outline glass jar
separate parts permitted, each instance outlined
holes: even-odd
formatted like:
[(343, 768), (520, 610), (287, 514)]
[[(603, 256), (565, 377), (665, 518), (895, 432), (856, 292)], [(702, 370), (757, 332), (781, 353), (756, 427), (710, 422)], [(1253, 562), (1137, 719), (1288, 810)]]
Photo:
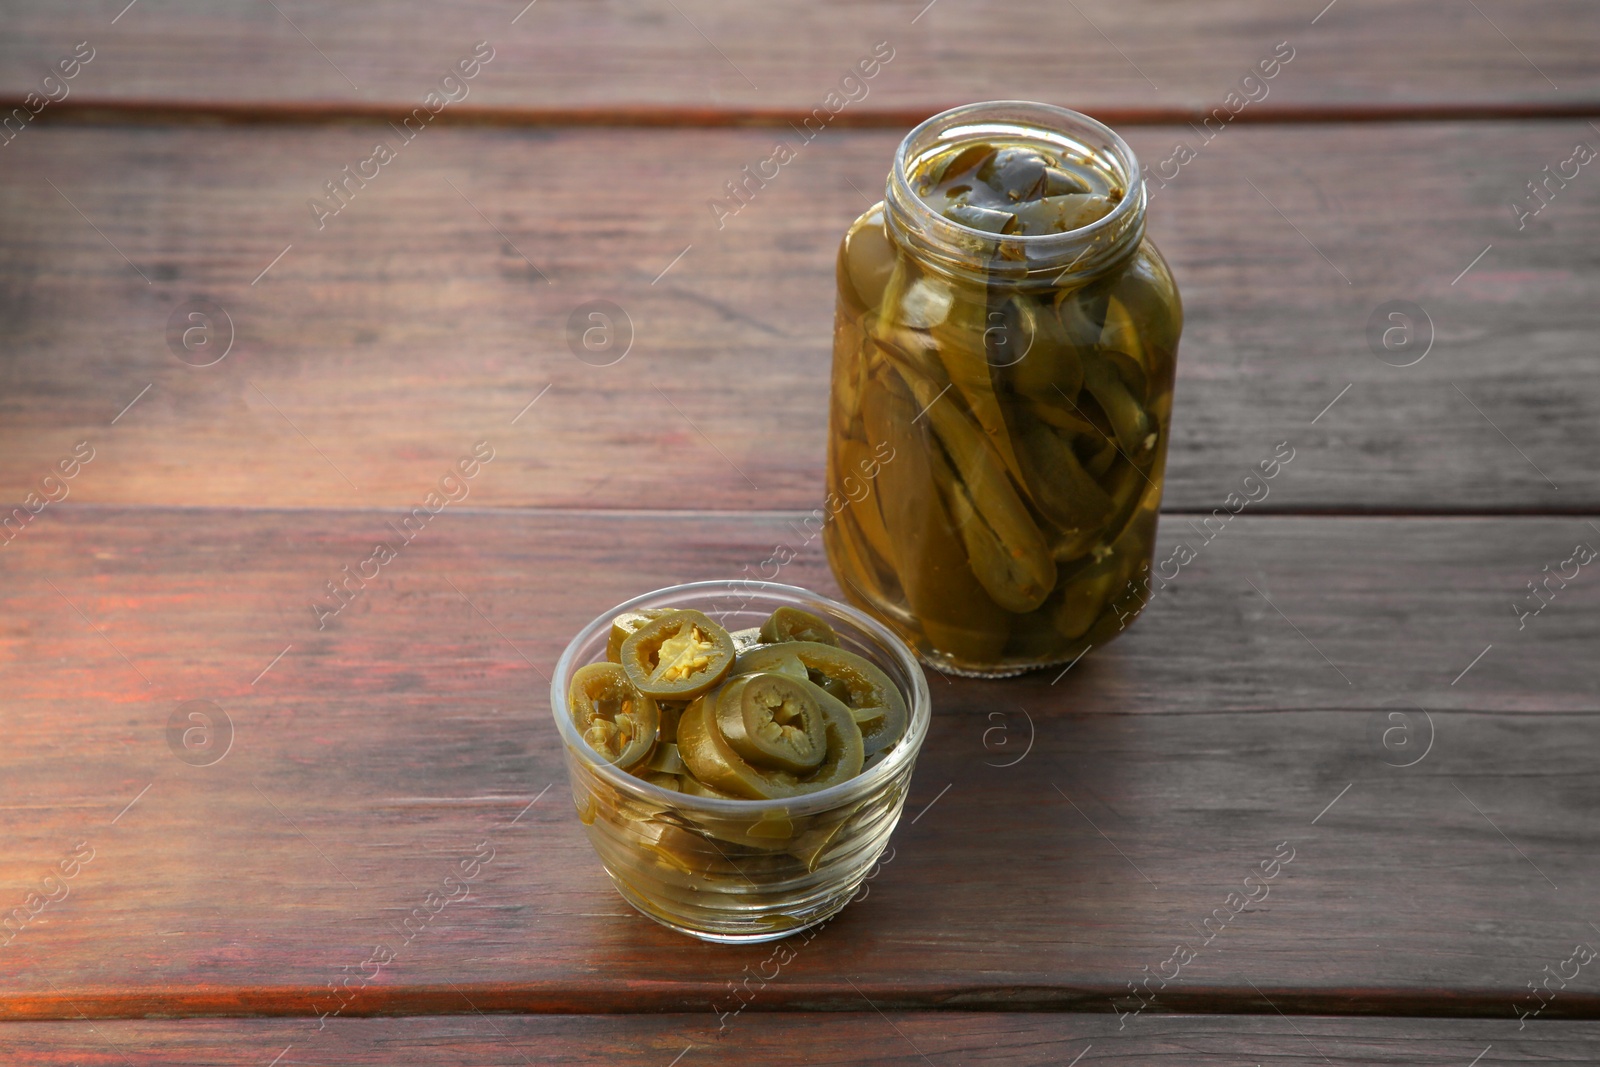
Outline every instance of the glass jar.
[[(930, 698), (925, 674), (907, 647), (888, 628), (853, 608), (793, 586), (736, 580), (689, 583), (640, 596), (598, 617), (575, 636), (554, 667), (551, 688), (551, 708), (563, 741), (572, 796), (588, 837), (621, 895), (641, 913), (671, 928), (711, 942), (756, 942), (778, 939), (823, 922), (849, 903), (882, 855), (901, 814), (914, 765), (930, 723)], [(796, 607), (831, 623), (843, 648), (873, 661), (901, 691), (910, 714), (905, 734), (881, 759), (854, 778), (818, 792), (787, 799), (751, 800), (704, 797), (664, 789), (607, 763), (585, 741), (573, 722), (567, 695), (574, 671), (605, 658), (612, 619), (623, 613), (665, 608), (701, 610), (732, 631), (757, 626), (780, 606)]]
[(1108, 127), (1076, 112), (1032, 102), (989, 102), (944, 111), (909, 132), (896, 153), (884, 200), (853, 222), (839, 248), (827, 481), (832, 518), (823, 531), (829, 562), (847, 596), (895, 628), (928, 664), (956, 673), (998, 677), (1071, 660), (1120, 633), (1146, 603), (1167, 448), (1181, 304), (1167, 265), (1145, 234), (1146, 194), (1132, 149)]

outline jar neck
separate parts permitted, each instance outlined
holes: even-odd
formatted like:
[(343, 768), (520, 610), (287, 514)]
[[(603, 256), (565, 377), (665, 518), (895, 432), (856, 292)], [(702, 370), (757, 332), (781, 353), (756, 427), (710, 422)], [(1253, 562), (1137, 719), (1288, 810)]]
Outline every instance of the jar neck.
[[(886, 188), (886, 219), (893, 238), (922, 263), (953, 276), (983, 281), (1001, 275), (1021, 284), (1067, 285), (1086, 282), (1129, 258), (1139, 246), (1144, 234), (1147, 198), (1136, 157), (1123, 139), (1105, 125), (1080, 113), (1044, 104), (1018, 101), (996, 101), (966, 105), (934, 116), (912, 130), (899, 145)], [(959, 224), (935, 212), (917, 193), (913, 181), (927, 157), (968, 142), (996, 142), (1037, 147), (1094, 170), (1124, 195), (1110, 213), (1092, 224), (1064, 233), (1026, 236), (989, 233)]]

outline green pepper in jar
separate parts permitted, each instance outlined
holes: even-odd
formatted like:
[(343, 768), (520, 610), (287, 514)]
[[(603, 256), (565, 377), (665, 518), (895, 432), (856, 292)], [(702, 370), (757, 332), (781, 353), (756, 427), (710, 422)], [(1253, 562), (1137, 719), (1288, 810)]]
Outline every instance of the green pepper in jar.
[(841, 251), (846, 272), (858, 298), (865, 306), (872, 307), (878, 304), (894, 270), (897, 254), (884, 229), (882, 210), (879, 208), (864, 215), (847, 235)]
[(840, 246), (829, 451), (829, 490), (843, 496), (851, 458), (878, 446), (894, 449), (866, 501), (845, 506), (823, 536), (834, 573), (851, 597), (907, 636), (923, 657), (945, 668), (994, 675), (1066, 661), (1123, 628), (1139, 605), (1115, 589), (1151, 557), (1166, 449), (1181, 308), (1169, 271), (1145, 236), (1139, 166), (1119, 137), (1090, 119), (1041, 105), (1008, 102), (973, 106), (935, 118), (909, 135), (888, 182), (886, 200), (855, 221)]
[(1006, 641), (1007, 616), (978, 582), (934, 481), (930, 450), (937, 446), (917, 423), (918, 408), (895, 386), (878, 386), (863, 396), (862, 415), (873, 441), (893, 444), (896, 461), (883, 467), (877, 480), (883, 521), (894, 548), (896, 573), (911, 610), (934, 647), (965, 660), (984, 662), (998, 654)]
[(1082, 468), (1069, 442), (1051, 424), (1027, 418), (1019, 420), (1018, 438), (1030, 495), (1043, 516), (1063, 531), (1086, 531), (1096, 528), (1110, 516), (1114, 508), (1113, 502), (1097, 481)]
[(1062, 233), (1088, 226), (1106, 216), (1121, 199), (1123, 191), (1074, 166), (1048, 149), (1022, 145), (1000, 146), (985, 142), (954, 148), (926, 163), (918, 187), (918, 194), (934, 211), (966, 226), (989, 233), (1026, 236)]
[(735, 654), (734, 642), (727, 631), (701, 612), (692, 610), (672, 610), (663, 613), (630, 634), (620, 648), (621, 666), (639, 692), (656, 699), (687, 700), (697, 697), (719, 684), (731, 668)]

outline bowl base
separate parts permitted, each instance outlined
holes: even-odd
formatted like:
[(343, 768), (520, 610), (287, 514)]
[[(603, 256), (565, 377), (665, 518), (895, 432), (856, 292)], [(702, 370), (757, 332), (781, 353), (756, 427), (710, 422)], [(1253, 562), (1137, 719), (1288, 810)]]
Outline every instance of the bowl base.
[[(813, 928), (836, 916), (856, 893), (855, 887), (832, 905), (816, 911), (802, 920), (794, 920), (793, 925), (767, 925), (759, 928), (753, 922), (749, 931), (731, 930), (713, 931), (686, 926), (680, 920), (665, 916), (631, 893), (613, 877), (613, 883), (621, 897), (640, 914), (674, 931), (708, 942), (726, 944), (755, 944), (780, 940)], [(773, 916), (774, 923), (789, 916)]]

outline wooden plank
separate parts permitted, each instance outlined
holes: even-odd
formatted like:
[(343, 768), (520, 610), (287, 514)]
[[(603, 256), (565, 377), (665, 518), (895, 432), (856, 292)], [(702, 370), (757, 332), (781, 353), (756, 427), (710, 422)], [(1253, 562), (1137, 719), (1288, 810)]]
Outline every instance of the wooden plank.
[(1199, 1062), (1216, 1056), (1227, 1062), (1386, 1067), (1424, 1063), (1465, 1065), (1490, 1048), (1484, 1063), (1589, 1064), (1600, 1029), (1592, 1022), (1541, 1023), (1521, 1032), (1505, 1021), (1188, 1016), (1155, 1018), (1118, 1032), (1114, 1018), (1077, 1015), (862, 1012), (753, 1015), (741, 1018), (724, 1033), (700, 1015), (628, 1016), (506, 1016), (335, 1020), (321, 1031), (301, 1020), (113, 1021), (0, 1025), (0, 1049), (38, 1066), (113, 1067), (131, 1060), (217, 1067), (266, 1062), (281, 1052), (281, 1064), (435, 1064), (516, 1067), (533, 1061), (614, 1067), (661, 1067), (679, 1056), (688, 1064), (940, 1065), (959, 1063), (982, 1067), (1060, 1063), (1128, 1065)]
[[(172, 504), (412, 507), (474, 440), (493, 438), (500, 457), (471, 500), (487, 506), (809, 508), (821, 498), (836, 238), (880, 183), (897, 135), (833, 130), (814, 143), (719, 230), (708, 203), (726, 181), (773, 150), (766, 131), (425, 131), (319, 231), (306, 202), (389, 128), (31, 129), (5, 150), (1, 325), (12, 345), (0, 381), (0, 500), (19, 501), (77, 441), (90, 441), (98, 456), (71, 488), (75, 500)], [(1199, 152), (1154, 199), (1152, 231), (1174, 267), (1186, 304), (1167, 506), (1210, 513), (1281, 440), (1302, 457), (1259, 506), (1263, 511), (1590, 511), (1599, 509), (1600, 394), (1589, 375), (1590, 340), (1600, 328), (1600, 280), (1586, 265), (1600, 232), (1600, 183), (1579, 175), (1519, 231), (1507, 199), (1595, 132), (1582, 122), (1238, 128), (1205, 145), (1188, 129), (1132, 130), (1135, 148), (1159, 164), (1181, 140)], [(1392, 299), (1418, 302), (1434, 324), (1435, 348), (1416, 366), (1391, 367), (1368, 349), (1367, 324)], [(210, 299), (232, 316), (234, 347), (215, 367), (186, 366), (169, 346), (169, 320)], [(620, 327), (598, 367), (575, 357), (568, 323), (596, 298), (617, 303), (631, 322), (631, 350)], [(640, 180), (624, 197), (592, 180), (625, 158)]]
[[(91, 508), (67, 503), (0, 553), (0, 673), (8, 743), (0, 750), (0, 902), (20, 905), (61, 858), (90, 849), (66, 898), (50, 905), (7, 944), (0, 1014), (10, 1018), (167, 1014), (311, 1014), (332, 1008), (327, 985), (355, 972), (458, 861), (486, 840), (495, 853), (468, 900), (452, 906), (346, 1007), (346, 1014), (462, 1011), (461, 991), (484, 1011), (730, 1011), (729, 987), (773, 950), (702, 945), (636, 917), (611, 890), (572, 814), (541, 678), (569, 634), (604, 606), (668, 581), (736, 575), (791, 538), (792, 515), (444, 513), (322, 632), (309, 605), (323, 582), (387, 535), (382, 514)], [(1067, 672), (992, 684), (934, 677), (935, 719), (890, 860), (861, 898), (762, 988), (749, 1009), (861, 1010), (857, 988), (881, 1008), (1134, 1009), (1131, 989), (1191, 941), (1197, 956), (1147, 1011), (1283, 1012), (1479, 1015), (1510, 1022), (1533, 982), (1594, 937), (1597, 788), (1593, 774), (1595, 591), (1580, 577), (1519, 633), (1508, 605), (1525, 577), (1587, 535), (1576, 520), (1289, 519), (1245, 516), (1213, 540), (1125, 637)], [(188, 700), (212, 700), (232, 721), (232, 748), (212, 767), (183, 764), (167, 744), (170, 717)], [(1216, 930), (1202, 925), (1283, 842), (1295, 855), (1264, 898)], [(1543, 1017), (1600, 1017), (1600, 995), (1587, 975), (1558, 992)], [(781, 572), (785, 580), (831, 590), (814, 542)], [(1162, 552), (1188, 533), (1169, 522)]]
[(1593, 104), (1600, 95), (1600, 77), (1591, 61), (1598, 29), (1582, 0), (1549, 0), (1513, 5), (1501, 0), (1447, 8), (1424, 1), (1275, 4), (1260, 0), (1224, 0), (1175, 6), (1152, 0), (1087, 0), (1072, 6), (1036, 0), (1000, 6), (882, 0), (777, 6), (694, 0), (594, 7), (482, 0), (341, 4), (329, 9), (300, 0), (248, 7), (187, 0), (131, 6), (120, 14), (90, 0), (70, 1), (16, 14), (0, 53), (0, 89), (18, 95), (32, 89), (79, 40), (91, 41), (96, 57), (72, 87), (79, 99), (239, 103), (264, 107), (328, 102), (412, 108), (480, 40), (491, 42), (495, 57), (471, 86), (463, 106), (524, 109), (633, 109), (645, 105), (688, 113), (757, 107), (805, 112), (820, 105), (877, 42), (888, 42), (894, 58), (850, 109), (929, 111), (974, 99), (1053, 99), (1085, 110), (1221, 106), (1227, 93), (1282, 42), (1292, 61), (1268, 86), (1261, 110), (1380, 104), (1401, 108), (1468, 103)]

